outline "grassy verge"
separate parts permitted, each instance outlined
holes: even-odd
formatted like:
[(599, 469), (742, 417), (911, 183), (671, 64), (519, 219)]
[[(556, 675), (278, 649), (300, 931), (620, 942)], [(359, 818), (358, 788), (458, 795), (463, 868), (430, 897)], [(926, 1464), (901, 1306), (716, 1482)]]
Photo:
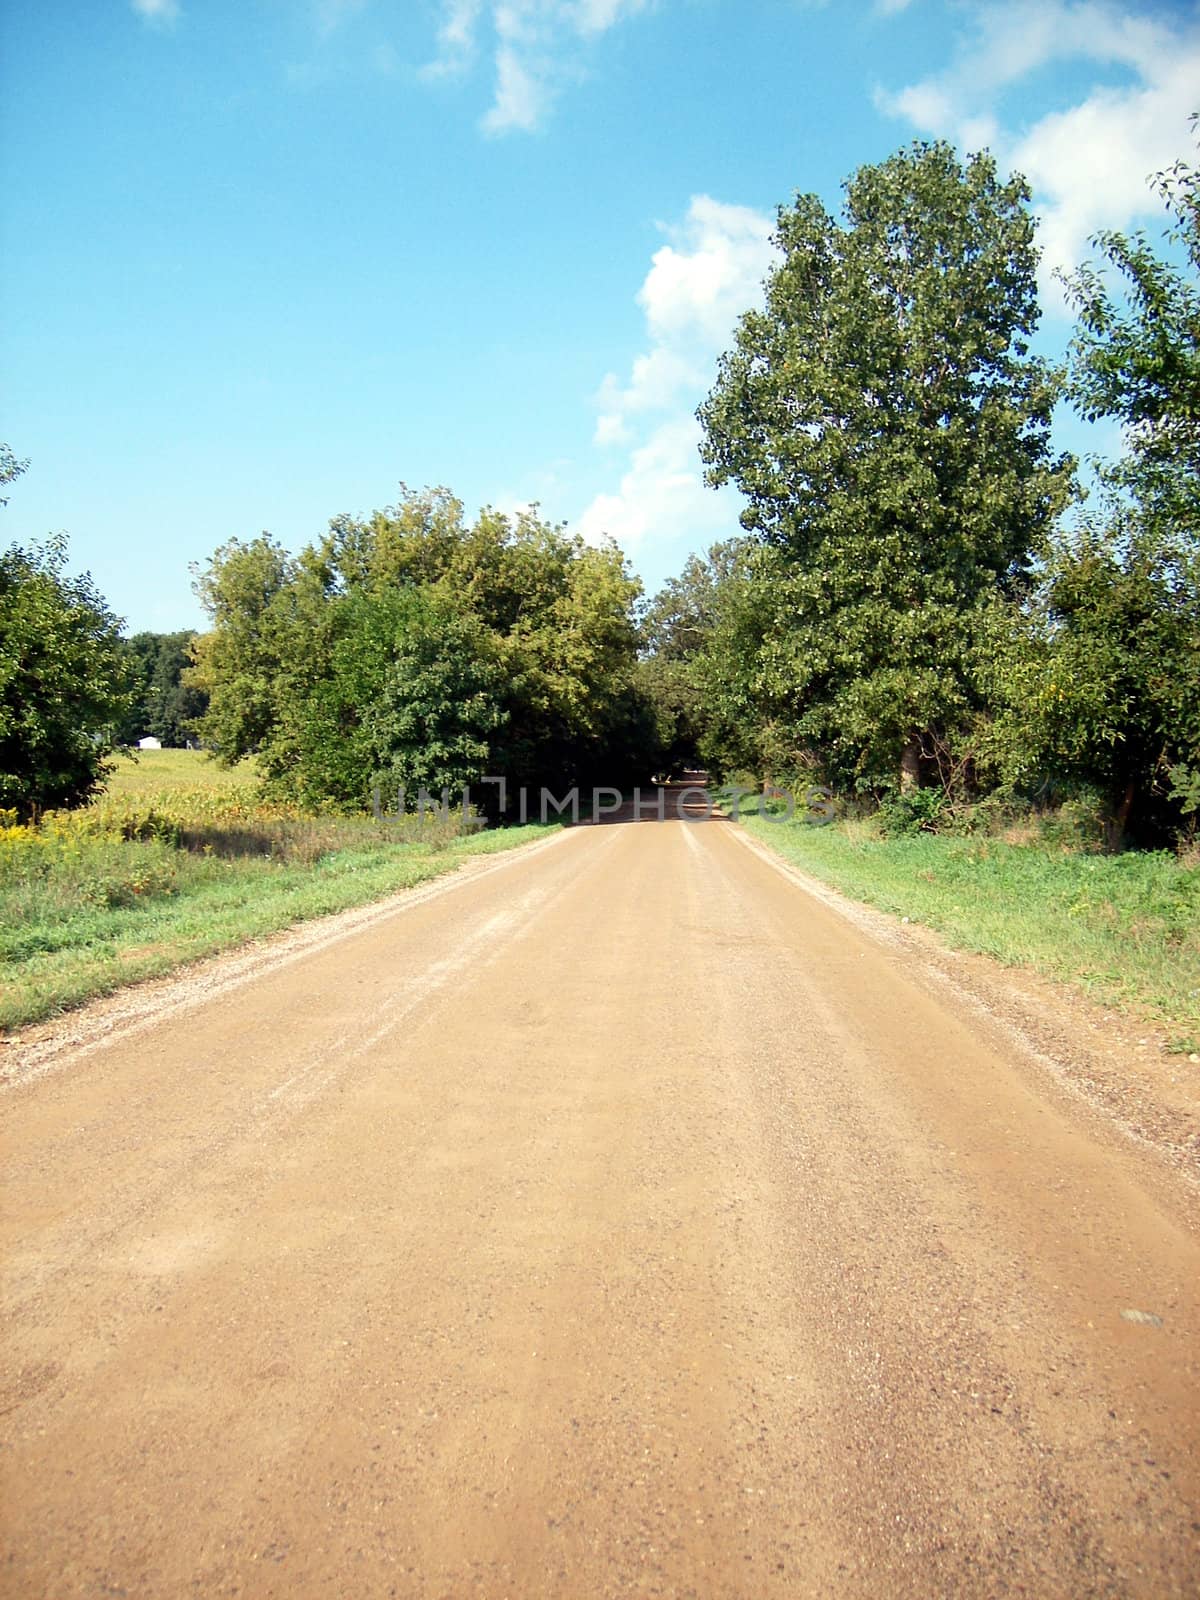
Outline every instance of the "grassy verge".
[(1072, 983), (1102, 1002), (1148, 1016), (1167, 1030), (1170, 1048), (1195, 1052), (1200, 1045), (1200, 870), (1167, 853), (1104, 856), (984, 839), (958, 839), (925, 834), (889, 839), (876, 836), (867, 824), (848, 822), (819, 827), (800, 820), (772, 822), (752, 815), (744, 820), (748, 831), (792, 863), (852, 897), (934, 929), (952, 945)]
[(142, 760), (134, 773), (85, 811), (48, 818), (40, 829), (0, 827), (0, 1031), (29, 1024), (126, 985), (309, 919), (361, 905), (451, 871), (466, 857), (509, 849), (553, 831), (538, 825), (484, 832), (464, 830), (458, 820), (315, 817), (264, 802), (240, 776), (224, 774), (190, 752), (154, 752), (172, 763)]

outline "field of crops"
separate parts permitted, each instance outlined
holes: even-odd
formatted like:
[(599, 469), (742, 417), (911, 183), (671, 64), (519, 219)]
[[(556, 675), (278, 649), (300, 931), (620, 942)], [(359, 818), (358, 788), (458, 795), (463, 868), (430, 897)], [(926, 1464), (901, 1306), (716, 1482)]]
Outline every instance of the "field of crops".
[(115, 770), (108, 781), (102, 803), (129, 797), (144, 801), (153, 796), (161, 797), (168, 792), (210, 790), (226, 795), (257, 790), (259, 780), (253, 758), (230, 768), (221, 767), (205, 752), (181, 749), (141, 750), (135, 755), (117, 757)]

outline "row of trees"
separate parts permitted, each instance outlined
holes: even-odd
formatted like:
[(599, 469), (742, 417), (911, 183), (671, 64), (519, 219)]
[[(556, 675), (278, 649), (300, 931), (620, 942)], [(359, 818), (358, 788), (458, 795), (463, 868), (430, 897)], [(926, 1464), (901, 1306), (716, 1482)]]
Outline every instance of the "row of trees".
[[(487, 508), (469, 525), (460, 501), (439, 489), (402, 493), (399, 503), (364, 519), (338, 517), (324, 536), (294, 557), (268, 535), (227, 542), (194, 575), (212, 626), (204, 635), (140, 633), (129, 639), (88, 576), (69, 575), (65, 539), (26, 549), (14, 545), (0, 557), (0, 807), (33, 818), (50, 807), (82, 803), (104, 782), (113, 751), (149, 732), (169, 745), (197, 740), (229, 764), (255, 755), (271, 792), (314, 806), (364, 807), (377, 786), (392, 799), (502, 776), (515, 786), (619, 784), (645, 777), (659, 755), (653, 711), (637, 679), (639, 635), (635, 610), (641, 589), (613, 544), (594, 549), (531, 510), (512, 519)], [(5, 452), (5, 483), (25, 468)]]
[[(0, 557), (0, 808), (34, 819), (47, 808), (86, 802), (108, 775), (112, 752), (149, 732), (169, 745), (197, 740), (229, 764), (256, 755), (270, 791), (308, 805), (362, 808), (378, 787), (392, 799), (496, 777), (533, 788), (622, 783), (646, 776), (658, 755), (654, 715), (637, 680), (639, 638), (635, 610), (641, 589), (613, 544), (594, 549), (532, 511), (510, 518), (487, 508), (468, 525), (460, 501), (443, 489), (403, 493), (398, 504), (363, 519), (337, 517), (323, 537), (294, 557), (268, 535), (228, 542), (194, 575), (212, 630), (122, 637), (119, 623), (88, 577), (68, 574), (65, 538), (26, 548), (14, 545)], [(7, 451), (1, 463), (7, 483), (25, 468)]]
[[(693, 748), (712, 767), (784, 778), (803, 772), (877, 799), (904, 792), (920, 802), (969, 801), (991, 791), (1044, 799), (1089, 788), (1103, 794), (1113, 842), (1129, 827), (1146, 839), (1161, 839), (1200, 807), (1200, 242), (1197, 171), (1182, 164), (1159, 178), (1181, 263), (1161, 260), (1144, 237), (1108, 233), (1097, 241), (1111, 271), (1085, 267), (1067, 284), (1080, 316), (1069, 370), (1057, 370), (1030, 353), (1038, 316), (1035, 228), (1023, 179), (1002, 180), (987, 154), (961, 162), (946, 144), (916, 144), (851, 179), (840, 219), (808, 195), (779, 212), (780, 263), (767, 281), (765, 308), (745, 315), (701, 413), (708, 482), (742, 490), (746, 536), (691, 562), (650, 607), (644, 679), (679, 758)], [(1066, 395), (1086, 417), (1121, 421), (1128, 451), (1117, 464), (1098, 464), (1101, 510), (1081, 513), (1075, 462), (1050, 450), (1051, 410)]]
[(268, 536), (225, 544), (197, 574), (197, 588), (213, 626), (198, 642), (188, 684), (208, 695), (208, 709), (197, 725), (205, 743), (230, 762), (255, 752), (271, 789), (303, 802), (363, 806), (376, 784), (387, 793), (453, 787), (491, 775), (529, 786), (616, 783), (640, 774), (653, 759), (654, 723), (636, 680), (638, 638), (633, 608), (641, 589), (614, 545), (594, 549), (532, 511), (510, 518), (489, 508), (468, 524), (461, 503), (445, 490), (404, 492), (398, 504), (364, 519), (336, 518), (324, 537), (294, 558)]

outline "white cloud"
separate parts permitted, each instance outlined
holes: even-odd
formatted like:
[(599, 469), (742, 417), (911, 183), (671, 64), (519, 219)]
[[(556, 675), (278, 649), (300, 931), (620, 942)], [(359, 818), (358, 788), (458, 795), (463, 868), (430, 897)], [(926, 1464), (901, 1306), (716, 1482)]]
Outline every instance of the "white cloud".
[[(1019, 169), (1030, 179), (1041, 224), (1042, 286), (1046, 305), (1061, 310), (1065, 302), (1053, 273), (1074, 268), (1088, 253), (1088, 238), (1105, 227), (1124, 227), (1162, 212), (1146, 181), (1149, 175), (1169, 165), (1186, 147), (1188, 116), (1196, 107), (1200, 70), (1200, 17), (1165, 9), (1157, 14), (1138, 14), (1103, 0), (1022, 0), (974, 7), (970, 34), (945, 73), (876, 97), (882, 110), (910, 121), (920, 132), (952, 138), (970, 150), (990, 146), (1003, 166)], [(1002, 97), (1036, 71), (1069, 60), (1124, 70), (1129, 82), (1095, 87), (1079, 104), (1048, 113), (1024, 128), (1006, 129)]]
[(1167, 167), (1184, 151), (1188, 117), (1195, 106), (1200, 75), (1200, 40), (1149, 85), (1130, 91), (1098, 90), (1077, 108), (1043, 118), (1012, 150), (1013, 165), (1027, 174), (1039, 200), (1044, 271), (1072, 270), (1087, 253), (1087, 240), (1103, 227), (1123, 227), (1140, 218), (1162, 215), (1161, 201), (1150, 192), (1146, 178)]
[(132, 10), (150, 24), (158, 26), (167, 26), (178, 20), (181, 10), (178, 0), (131, 0)]
[(516, 129), (531, 131), (536, 127), (549, 102), (550, 95), (547, 84), (526, 65), (518, 51), (509, 45), (502, 45), (496, 53), (496, 87), (493, 105), (483, 119), (482, 126), (486, 132), (494, 134)]
[(606, 376), (598, 395), (597, 442), (623, 441), (629, 437), (629, 419), (636, 413), (668, 410), (687, 399), (692, 408), (712, 377), (715, 359), (728, 342), (738, 316), (759, 298), (760, 286), (774, 259), (770, 219), (749, 208), (724, 204), (702, 194), (692, 199), (684, 225), (663, 230), (670, 241), (657, 251), (637, 298), (645, 316), (651, 347), (635, 359), (626, 385), (611, 373)]
[(626, 446), (627, 464), (615, 490), (598, 495), (586, 509), (578, 526), (591, 541), (607, 532), (629, 549), (653, 538), (656, 542), (691, 541), (734, 531), (737, 501), (732, 494), (715, 494), (703, 485), (698, 449), (700, 430), (693, 411), (714, 380), (717, 357), (731, 342), (738, 316), (761, 301), (761, 284), (776, 257), (770, 219), (749, 208), (723, 204), (703, 195), (693, 198), (683, 225), (664, 230), (669, 240), (656, 252), (637, 298), (645, 317), (649, 348), (634, 359), (626, 383), (610, 372), (598, 390), (594, 442), (601, 447)]
[(598, 494), (579, 519), (577, 529), (590, 544), (611, 536), (627, 551), (633, 553), (652, 539), (655, 543), (704, 543), (735, 530), (738, 502), (730, 495), (715, 493), (703, 485), (698, 454), (700, 428), (694, 417), (684, 414), (662, 424), (635, 450), (615, 492)]
[(949, 93), (935, 83), (927, 81), (907, 87), (893, 95), (881, 94), (876, 97), (881, 109), (910, 120), (923, 132), (939, 133), (948, 129), (955, 120), (955, 106)]
[(461, 74), (472, 61), (480, 46), (480, 34), (489, 32), (495, 82), (492, 104), (480, 123), (485, 132), (493, 135), (516, 131), (532, 131), (541, 124), (565, 82), (580, 76), (587, 45), (621, 21), (643, 9), (651, 0), (442, 0), (437, 55), (422, 71), (430, 79)]

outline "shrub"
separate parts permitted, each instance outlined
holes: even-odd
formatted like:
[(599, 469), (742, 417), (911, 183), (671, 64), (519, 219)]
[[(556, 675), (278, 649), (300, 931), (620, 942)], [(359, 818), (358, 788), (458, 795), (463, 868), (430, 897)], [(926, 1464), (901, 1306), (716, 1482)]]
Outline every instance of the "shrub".
[(948, 801), (944, 790), (936, 785), (895, 793), (879, 807), (879, 824), (885, 836), (893, 837), (938, 831), (939, 821), (947, 813)]

